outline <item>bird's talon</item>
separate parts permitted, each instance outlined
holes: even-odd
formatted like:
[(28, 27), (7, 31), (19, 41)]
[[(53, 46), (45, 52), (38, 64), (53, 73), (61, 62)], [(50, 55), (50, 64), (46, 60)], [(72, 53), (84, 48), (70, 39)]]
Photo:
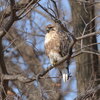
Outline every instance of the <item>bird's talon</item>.
[(72, 77), (71, 73), (68, 74), (68, 79)]
[(55, 62), (50, 66), (55, 66), (56, 62)]

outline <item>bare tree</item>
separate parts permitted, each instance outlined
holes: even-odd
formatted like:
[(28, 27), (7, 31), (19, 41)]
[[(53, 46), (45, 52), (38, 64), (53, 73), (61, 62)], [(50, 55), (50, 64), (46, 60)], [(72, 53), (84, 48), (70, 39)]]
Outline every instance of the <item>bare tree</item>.
[[(94, 8), (95, 3), (93, 0), (89, 0), (85, 1), (81, 0), (78, 1), (70, 0), (71, 5), (72, 9), (72, 17), (73, 21), (66, 19), (68, 12), (66, 15), (66, 8), (63, 8), (63, 5), (69, 3), (64, 0), (49, 0), (45, 1), (41, 0), (1, 0), (0, 3), (1, 7), (0, 8), (0, 100), (6, 100), (4, 99), (11, 100), (63, 100), (66, 95), (73, 92), (78, 93), (71, 88), (71, 83), (72, 85), (74, 80), (75, 76), (73, 76), (65, 83), (62, 82), (60, 76), (59, 78), (58, 72), (54, 70), (53, 73), (51, 70), (56, 67), (60, 64), (67, 60), (72, 61), (70, 60), (76, 57), (75, 61), (76, 61), (77, 65), (77, 69), (76, 73), (77, 81), (78, 92), (79, 94), (76, 99), (77, 100), (85, 99), (89, 96), (89, 100), (93, 99), (98, 100), (99, 96), (98, 94), (100, 89), (99, 81), (100, 83), (99, 74), (99, 67), (98, 56), (100, 56), (99, 52), (97, 50), (97, 44), (95, 35), (100, 33), (99, 31), (95, 32), (95, 19), (100, 16), (94, 16), (95, 11)], [(71, 42), (68, 49), (68, 54), (60, 61), (53, 66), (50, 65), (48, 59), (45, 55), (44, 45), (44, 38), (46, 33), (45, 28), (49, 23), (55, 24), (68, 34), (67, 35), (71, 38)], [(72, 27), (73, 27), (74, 32), (71, 31)], [(65, 85), (64, 89), (61, 88)], [(73, 53), (72, 51), (73, 48)]]
[[(88, 46), (90, 47), (83, 48), (84, 46), (96, 43), (97, 43), (96, 38), (96, 36), (92, 36), (94, 37), (89, 37), (85, 39), (83, 39), (79, 42), (76, 45), (76, 50), (80, 48), (84, 53), (79, 56), (76, 57), (77, 69), (76, 75), (77, 79), (78, 93), (84, 94), (84, 93), (92, 88), (94, 88), (98, 86), (100, 82), (99, 77), (100, 79), (100, 72), (99, 65), (100, 67), (98, 60), (99, 60), (98, 57), (99, 53), (98, 52), (97, 46), (96, 44), (94, 45)], [(95, 11), (94, 7), (96, 6), (94, 0), (88, 0), (85, 2), (84, 0), (75, 2), (76, 1), (71, 0), (72, 9), (73, 15), (73, 23), (74, 29), (76, 36), (81, 36), (79, 35), (84, 36), (86, 34), (90, 34), (95, 31), (96, 26), (95, 25), (95, 19), (99, 16), (95, 16)], [(99, 100), (100, 97), (99, 94), (100, 89), (94, 93), (90, 95), (89, 93), (88, 97), (86, 94), (86, 97), (83, 97), (84, 99), (89, 100)], [(77, 100), (81, 100), (82, 98), (80, 99), (77, 98)]]

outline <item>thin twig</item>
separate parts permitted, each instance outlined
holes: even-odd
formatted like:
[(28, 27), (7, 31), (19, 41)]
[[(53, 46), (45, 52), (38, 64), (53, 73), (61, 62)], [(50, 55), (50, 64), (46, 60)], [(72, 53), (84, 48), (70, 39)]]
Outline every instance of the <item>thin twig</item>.
[(91, 96), (95, 93), (100, 90), (100, 85), (97, 86), (91, 89), (86, 92), (80, 94), (73, 100), (82, 100), (82, 98), (86, 98), (83, 100), (87, 100), (85, 99)]
[(100, 53), (90, 51), (82, 50), (83, 54), (84, 53), (94, 54), (100, 56)]
[(76, 52), (77, 52), (81, 50), (89, 47), (95, 45), (100, 44), (100, 43), (91, 43), (93, 44), (86, 45), (84, 46), (80, 49), (73, 51)]
[(100, 34), (100, 31), (96, 32), (95, 32), (88, 34), (87, 34), (83, 36), (77, 38), (76, 37), (77, 41), (91, 36), (98, 34)]

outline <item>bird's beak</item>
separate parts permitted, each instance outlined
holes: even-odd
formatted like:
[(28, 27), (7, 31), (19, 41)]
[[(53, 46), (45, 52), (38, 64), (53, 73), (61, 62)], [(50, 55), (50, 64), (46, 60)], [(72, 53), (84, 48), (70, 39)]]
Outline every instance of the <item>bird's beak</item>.
[(51, 30), (48, 28), (45, 30), (48, 32)]
[(49, 32), (52, 28), (53, 27), (49, 27), (48, 29), (47, 27), (47, 32)]

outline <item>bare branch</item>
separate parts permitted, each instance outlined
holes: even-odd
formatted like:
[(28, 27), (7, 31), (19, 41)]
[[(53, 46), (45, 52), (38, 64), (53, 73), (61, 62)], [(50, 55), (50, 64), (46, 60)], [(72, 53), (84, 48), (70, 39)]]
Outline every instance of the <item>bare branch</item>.
[(84, 50), (81, 52), (85, 53), (94, 54), (100, 56), (100, 53), (89, 51)]
[(88, 34), (84, 35), (75, 39), (77, 39), (77, 41), (88, 37), (93, 36), (97, 34), (100, 34), (100, 31), (96, 32), (95, 32)]
[(15, 1), (14, 0), (10, 0), (11, 6), (11, 15), (9, 20), (0, 31), (0, 38), (2, 38), (6, 33), (7, 32), (8, 32), (10, 28), (16, 19), (16, 12), (14, 8), (15, 4)]
[[(2, 29), (0, 29), (0, 38), (1, 38), (7, 33), (14, 22), (14, 21), (19, 20), (17, 16), (16, 15), (16, 9), (14, 0), (11, 0), (11, 12), (8, 13), (11, 14), (9, 21), (4, 25)], [(36, 1), (32, 1), (32, 4), (38, 3), (36, 2), (39, 0), (34, 0)]]
[(100, 85), (99, 85), (97, 86), (96, 87), (91, 89), (86, 92), (81, 94), (78, 96), (76, 96), (78, 97), (73, 100), (87, 100), (85, 99), (91, 96), (96, 93), (96, 92), (100, 90)]
[(21, 82), (26, 83), (33, 80), (37, 80), (36, 79), (34, 76), (32, 79), (26, 78), (28, 77), (23, 76), (20, 74), (16, 75), (1, 75), (1, 78), (4, 80), (14, 80), (12, 81), (17, 80)]
[(58, 19), (59, 17), (59, 13), (57, 5), (55, 1), (53, 0), (51, 0), (54, 5), (56, 16)]
[[(21, 19), (24, 17), (36, 6), (37, 2), (39, 2), (40, 0), (36, 0), (35, 3), (34, 3), (34, 0), (30, 1), (27, 6), (22, 10), (22, 12), (18, 15), (18, 19)], [(34, 4), (34, 5), (33, 5)]]

